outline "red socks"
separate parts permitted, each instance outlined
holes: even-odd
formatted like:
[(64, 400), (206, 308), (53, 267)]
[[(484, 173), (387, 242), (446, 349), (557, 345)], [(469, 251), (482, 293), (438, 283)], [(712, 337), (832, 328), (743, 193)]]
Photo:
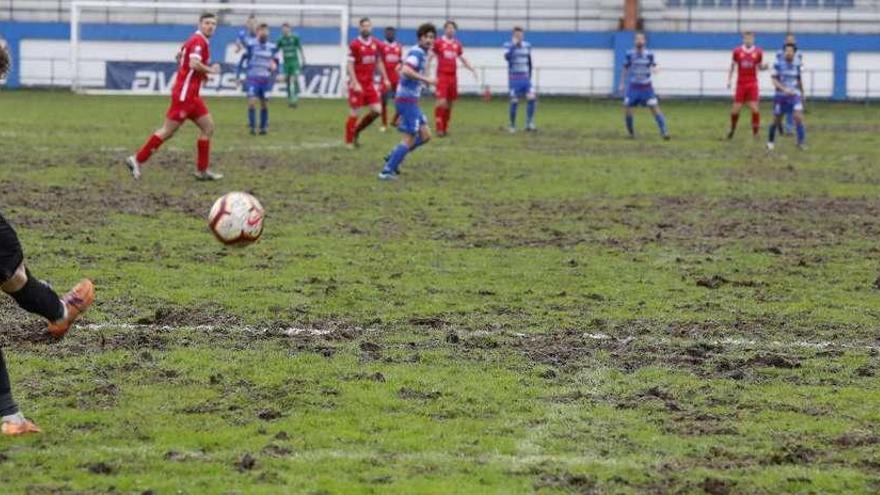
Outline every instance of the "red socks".
[(355, 135), (359, 134), (362, 131), (366, 128), (375, 120), (379, 117), (379, 114), (371, 111), (364, 116), (357, 125), (355, 129)]
[(435, 119), (435, 127), (437, 133), (444, 133), (444, 107), (437, 106), (434, 113)]
[(736, 129), (739, 118), (739, 114), (733, 114), (733, 112), (730, 116), (731, 124), (731, 130), (735, 130)]
[(197, 142), (197, 148), (198, 152), (197, 157), (197, 167), (198, 171), (203, 172), (209, 168), (210, 146), (210, 139), (199, 138)]
[(760, 113), (757, 113), (757, 112), (752, 114), (752, 129), (753, 135), (758, 135), (758, 134), (760, 130)]
[(345, 131), (345, 143), (354, 143), (355, 129), (357, 122), (357, 116), (349, 116), (346, 122)]
[(449, 131), (448, 130), (449, 123), (451, 119), (451, 107), (448, 107), (444, 109), (444, 114), (443, 119), (444, 117), (443, 130), (445, 132)]
[(382, 102), (381, 118), (382, 126), (385, 127), (387, 126), (387, 99), (383, 99)]
[(136, 159), (139, 164), (142, 164), (149, 160), (150, 156), (163, 144), (163, 140), (156, 134), (152, 134), (147, 141), (136, 154)]

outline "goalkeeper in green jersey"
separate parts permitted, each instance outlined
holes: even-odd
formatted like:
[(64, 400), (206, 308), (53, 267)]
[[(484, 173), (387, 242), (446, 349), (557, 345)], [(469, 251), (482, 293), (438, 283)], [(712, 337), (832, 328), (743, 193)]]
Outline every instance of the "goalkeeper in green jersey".
[(305, 57), (299, 37), (292, 33), (292, 29), (289, 23), (282, 24), (282, 35), (276, 43), (277, 47), (283, 54), (283, 73), (285, 78), (289, 107), (296, 107), (299, 96), (299, 76), (301, 69), (305, 64)]

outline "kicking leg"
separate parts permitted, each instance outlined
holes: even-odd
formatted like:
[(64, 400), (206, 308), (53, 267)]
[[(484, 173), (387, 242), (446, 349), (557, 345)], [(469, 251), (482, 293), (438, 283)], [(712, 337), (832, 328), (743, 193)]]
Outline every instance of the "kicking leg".
[(739, 118), (742, 106), (742, 103), (734, 102), (732, 106), (730, 117), (730, 128), (727, 137), (728, 140), (733, 138), (735, 133)]
[(135, 179), (139, 179), (141, 175), (141, 168), (143, 164), (147, 162), (153, 153), (166, 141), (172, 137), (183, 123), (182, 121), (177, 121), (166, 118), (162, 126), (151, 135), (146, 142), (135, 155), (130, 156), (126, 159), (125, 163), (130, 172)]
[(357, 142), (359, 134), (381, 115), (381, 107), (380, 103), (376, 103), (369, 106), (369, 111), (358, 121), (354, 131), (354, 141)]

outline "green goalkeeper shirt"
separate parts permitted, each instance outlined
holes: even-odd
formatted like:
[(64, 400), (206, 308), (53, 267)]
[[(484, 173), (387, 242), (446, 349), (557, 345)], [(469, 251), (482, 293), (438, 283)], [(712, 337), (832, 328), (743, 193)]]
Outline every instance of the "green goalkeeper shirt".
[(300, 67), (300, 61), (299, 56), (301, 49), (301, 43), (299, 37), (293, 34), (282, 37), (276, 42), (277, 47), (283, 54), (283, 61), (285, 66), (297, 69)]

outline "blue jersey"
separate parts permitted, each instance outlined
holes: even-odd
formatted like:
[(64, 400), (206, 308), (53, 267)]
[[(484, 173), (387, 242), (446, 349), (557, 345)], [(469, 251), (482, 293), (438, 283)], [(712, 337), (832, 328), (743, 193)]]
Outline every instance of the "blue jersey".
[[(400, 101), (404, 101), (412, 103), (417, 103), (422, 91), (422, 82), (417, 79), (410, 78), (405, 75), (401, 75), (396, 94), (396, 99)], [(405, 58), (402, 62), (420, 74), (424, 74), (427, 60), (427, 54), (423, 48), (417, 44), (409, 49)]]
[(532, 45), (526, 41), (516, 44), (511, 41), (504, 44), (505, 52), (505, 58), (508, 64), (509, 80), (530, 80), (532, 71)]
[(276, 69), (279, 62), (275, 59), (278, 49), (275, 43), (268, 41), (264, 43), (257, 41), (248, 45), (244, 57), (246, 61), (246, 70), (247, 78), (251, 80), (257, 79), (262, 80), (267, 80), (271, 78), (274, 72), (272, 66), (274, 62)]
[[(803, 57), (801, 52), (797, 51), (795, 53), (794, 61), (797, 65), (802, 66), (803, 64)], [(783, 62), (785, 58), (784, 55), (784, 49), (776, 52), (776, 62)]]
[(249, 31), (246, 27), (238, 31), (237, 40), (241, 45), (245, 47), (249, 46), (249, 44), (257, 42), (257, 38), (256, 33)]
[[(801, 96), (800, 91), (799, 84), (801, 80), (801, 66), (796, 59), (791, 62), (784, 60), (777, 61), (774, 66), (773, 78), (779, 81), (782, 86), (794, 92), (796, 96)], [(788, 97), (789, 95), (777, 88), (776, 93), (776, 97), (784, 96)]]
[(656, 65), (654, 54), (650, 50), (643, 48), (641, 51), (634, 48), (627, 51), (624, 58), (624, 68), (628, 69), (628, 78), (627, 82), (630, 87), (641, 88), (649, 88), (652, 84), (651, 75), (652, 77), (652, 70)]

